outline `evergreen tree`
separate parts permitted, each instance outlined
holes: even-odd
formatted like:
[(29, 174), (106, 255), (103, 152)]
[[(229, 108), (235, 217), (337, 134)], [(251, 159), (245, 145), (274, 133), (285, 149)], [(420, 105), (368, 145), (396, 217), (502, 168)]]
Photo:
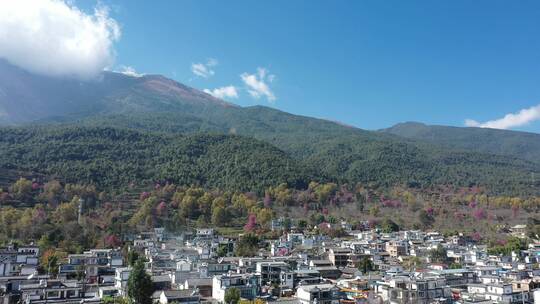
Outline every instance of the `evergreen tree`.
[(367, 257), (363, 257), (358, 264), (358, 269), (363, 273), (365, 274), (369, 272), (374, 270), (374, 265), (372, 261)]
[(224, 300), (226, 304), (237, 304), (240, 300), (240, 290), (237, 288), (228, 288), (225, 293)]
[(150, 275), (146, 273), (143, 259), (139, 259), (133, 267), (128, 280), (128, 295), (132, 303), (143, 304), (152, 304), (152, 296), (154, 289), (152, 281)]

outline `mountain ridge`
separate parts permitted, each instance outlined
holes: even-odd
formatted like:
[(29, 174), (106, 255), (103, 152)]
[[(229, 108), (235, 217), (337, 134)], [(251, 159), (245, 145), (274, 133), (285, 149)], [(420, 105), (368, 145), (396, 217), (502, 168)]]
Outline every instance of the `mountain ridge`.
[(378, 132), (388, 133), (405, 138), (442, 146), (464, 150), (486, 153), (492, 153), (501, 155), (512, 156), (531, 161), (540, 162), (540, 134), (528, 132), (472, 127), (460, 127), (436, 125), (431, 125), (415, 122), (406, 122), (397, 124), (389, 128), (380, 130)]
[[(205, 93), (161, 76), (154, 75), (135, 77), (109, 72), (105, 73), (103, 81), (90, 83), (58, 78), (54, 79), (29, 74), (8, 66), (7, 70), (0, 63), (0, 79), (10, 79), (9, 83), (0, 82), (0, 90), (8, 93), (0, 96), (0, 108), (10, 108), (19, 124), (27, 132), (42, 125), (51, 125), (61, 129), (80, 128), (91, 130), (102, 127), (135, 131), (150, 136), (198, 136), (202, 134), (223, 134), (227, 136), (240, 135), (248, 148), (249, 139), (267, 143), (269, 151), (275, 148), (281, 151), (301, 168), (311, 172), (315, 168), (315, 173), (303, 176), (303, 182), (311, 178), (349, 184), (364, 183), (373, 183), (384, 186), (399, 184), (427, 187), (438, 184), (449, 184), (461, 187), (477, 185), (485, 186), (493, 193), (516, 193), (529, 194), (539, 192), (539, 183), (530, 178), (531, 174), (540, 174), (540, 164), (512, 156), (460, 149), (449, 148), (439, 144), (413, 139), (386, 132), (369, 131), (321, 119), (298, 115), (263, 106), (242, 107), (222, 101)], [(20, 145), (20, 154), (48, 144), (35, 138)], [(52, 103), (39, 118), (33, 112), (24, 118), (25, 110), (34, 102), (37, 106)], [(0, 167), (8, 167), (15, 163), (23, 169), (29, 169), (12, 154), (11, 158), (4, 158)], [(99, 163), (108, 163), (107, 154), (93, 154)], [(216, 181), (209, 181), (202, 173), (200, 183), (214, 185)], [(277, 182), (281, 179), (278, 171), (268, 179)], [(47, 163), (36, 163), (36, 168), (48, 169)], [(96, 148), (84, 140), (81, 144), (91, 150)], [(8, 136), (14, 129), (2, 129)], [(25, 88), (24, 94), (19, 94), (18, 88)], [(112, 152), (119, 147), (108, 145)], [(80, 170), (84, 170), (75, 163), (70, 162)], [(213, 174), (213, 179), (220, 180), (219, 176)], [(23, 108), (15, 106), (19, 101)], [(4, 145), (2, 149), (8, 149), (10, 145)]]

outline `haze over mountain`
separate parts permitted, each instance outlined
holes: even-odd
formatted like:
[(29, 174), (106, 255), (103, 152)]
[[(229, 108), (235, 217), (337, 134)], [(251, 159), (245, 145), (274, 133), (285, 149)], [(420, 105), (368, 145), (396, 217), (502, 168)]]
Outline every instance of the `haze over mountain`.
[[(128, 179), (118, 177), (125, 168), (130, 176), (139, 180), (163, 179), (178, 183), (186, 182), (212, 186), (226, 185), (229, 189), (260, 190), (268, 185), (284, 182), (297, 186), (306, 185), (311, 179), (344, 183), (375, 183), (381, 185), (403, 184), (416, 187), (428, 187), (433, 185), (484, 186), (494, 193), (537, 193), (539, 184), (533, 176), (540, 172), (540, 164), (533, 162), (535, 156), (516, 153), (494, 154), (486, 149), (469, 149), (463, 144), (457, 148), (401, 137), (383, 132), (367, 131), (324, 120), (295, 115), (262, 106), (240, 107), (158, 75), (137, 77), (113, 72), (104, 72), (98, 79), (85, 81), (34, 75), (4, 62), (0, 62), (0, 95), (1, 123), (23, 127), (4, 129), (0, 148), (4, 151), (0, 167), (36, 171), (47, 174), (62, 175), (69, 180), (85, 180), (105, 187), (125, 185)], [(177, 174), (156, 163), (150, 162), (157, 170), (132, 168), (130, 164), (139, 157), (165, 159), (170, 164), (177, 164), (182, 154), (173, 153), (170, 145), (182, 145), (184, 153), (192, 156), (185, 162), (200, 168), (191, 170), (198, 173), (186, 178), (187, 173)], [(256, 159), (279, 159), (281, 153), (288, 158), (281, 166), (283, 172), (258, 171), (252, 176), (265, 176), (265, 182), (247, 183), (243, 180), (246, 171), (236, 169), (243, 163), (257, 164)], [(209, 168), (217, 164), (218, 155), (229, 166), (230, 178), (233, 182), (227, 183)], [(197, 136), (201, 133), (235, 134), (247, 137), (240, 140), (228, 134), (223, 139), (184, 136), (180, 134), (191, 134)], [(134, 148), (132, 156), (120, 157), (113, 152)], [(95, 146), (96, 134), (102, 134), (105, 143)], [(56, 149), (51, 143), (51, 136), (65, 149)], [(203, 151), (221, 151), (226, 154), (208, 154)], [(261, 145), (259, 139), (276, 147)], [(223, 142), (236, 149), (223, 148)], [(119, 128), (138, 131), (123, 132)], [(51, 149), (57, 152), (51, 154), (45, 152)], [(158, 137), (159, 144), (151, 143)], [(36, 124), (53, 126), (35, 127)], [(108, 167), (115, 169), (105, 173)], [(195, 141), (196, 145), (186, 144)]]

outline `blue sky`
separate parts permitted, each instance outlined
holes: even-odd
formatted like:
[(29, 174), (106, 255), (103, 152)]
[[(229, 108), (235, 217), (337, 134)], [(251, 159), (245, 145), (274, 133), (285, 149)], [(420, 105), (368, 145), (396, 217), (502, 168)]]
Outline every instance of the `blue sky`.
[[(420, 121), (425, 123), (463, 126), (466, 119), (473, 119), (481, 124), (540, 104), (540, 2), (529, 1), (218, 1), (138, 1), (102, 0), (111, 10), (110, 16), (121, 26), (121, 36), (115, 46), (115, 66), (132, 66), (137, 72), (161, 74), (200, 89), (213, 89), (234, 85), (238, 98), (224, 98), (243, 106), (262, 104), (293, 113), (335, 120), (366, 129), (384, 128), (403, 121)], [(251, 75), (260, 80), (256, 72), (258, 67), (266, 69), (264, 82), (276, 99), (272, 100), (263, 94), (257, 99), (251, 95), (241, 75)], [(192, 70), (192, 64), (206, 64), (210, 58), (218, 62), (208, 68), (214, 72), (208, 77), (195, 76)], [(540, 121), (534, 116), (529, 123), (504, 125), (508, 128), (540, 132)], [(90, 12), (96, 2), (75, 1), (76, 5)]]

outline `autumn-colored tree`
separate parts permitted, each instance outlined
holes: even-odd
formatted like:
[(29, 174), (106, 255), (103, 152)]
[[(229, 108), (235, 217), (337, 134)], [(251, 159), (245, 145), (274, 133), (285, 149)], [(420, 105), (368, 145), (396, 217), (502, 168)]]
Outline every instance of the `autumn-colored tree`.
[(487, 218), (487, 213), (484, 208), (479, 207), (475, 209), (474, 209), (472, 213), (473, 217), (477, 220), (482, 220)]
[(257, 221), (256, 223), (257, 218), (255, 214), (251, 213), (250, 213), (248, 217), (247, 223), (245, 224), (244, 229), (245, 231), (249, 232), (254, 231), (257, 226)]
[(76, 221), (78, 216), (78, 198), (75, 197), (70, 203), (63, 203), (59, 205), (57, 209), (53, 212), (52, 217), (57, 223), (66, 223), (72, 221)]
[(23, 200), (27, 200), (31, 198), (32, 194), (32, 183), (31, 181), (21, 177), (20, 179), (15, 182), (12, 186), (10, 191), (16, 199)]
[(57, 251), (58, 250), (53, 249), (49, 249), (44, 252), (43, 253), (40, 260), (40, 266), (43, 271), (52, 275), (54, 275), (58, 274), (59, 265), (61, 261), (65, 256), (65, 253)]
[(256, 218), (260, 225), (264, 227), (268, 226), (273, 217), (273, 213), (271, 209), (267, 208), (261, 208), (257, 213)]
[(193, 219), (197, 219), (200, 213), (199, 210), (199, 205), (197, 200), (197, 196), (191, 195), (190, 196), (189, 194), (184, 196), (180, 204), (179, 209), (180, 214), (186, 218)]
[(44, 200), (49, 204), (55, 206), (60, 203), (61, 198), (63, 190), (63, 188), (59, 181), (55, 180), (52, 180), (46, 183), (45, 183), (43, 187), (43, 191), (40, 195), (40, 199)]
[(225, 208), (220, 206), (216, 206), (218, 207), (212, 209), (212, 216), (211, 220), (213, 225), (218, 226), (225, 226), (228, 222), (228, 216)]
[(117, 235), (113, 234), (108, 234), (110, 235), (105, 236), (104, 240), (104, 244), (109, 248), (116, 248), (121, 246), (122, 245), (122, 241), (121, 240)]
[(156, 212), (158, 216), (165, 216), (167, 212), (167, 204), (163, 201), (162, 201), (157, 205), (156, 210)]
[(293, 194), (292, 190), (288, 188), (286, 184), (282, 183), (284, 184), (280, 184), (277, 188), (273, 189), (273, 193), (276, 201), (280, 204), (285, 206), (293, 203)]

